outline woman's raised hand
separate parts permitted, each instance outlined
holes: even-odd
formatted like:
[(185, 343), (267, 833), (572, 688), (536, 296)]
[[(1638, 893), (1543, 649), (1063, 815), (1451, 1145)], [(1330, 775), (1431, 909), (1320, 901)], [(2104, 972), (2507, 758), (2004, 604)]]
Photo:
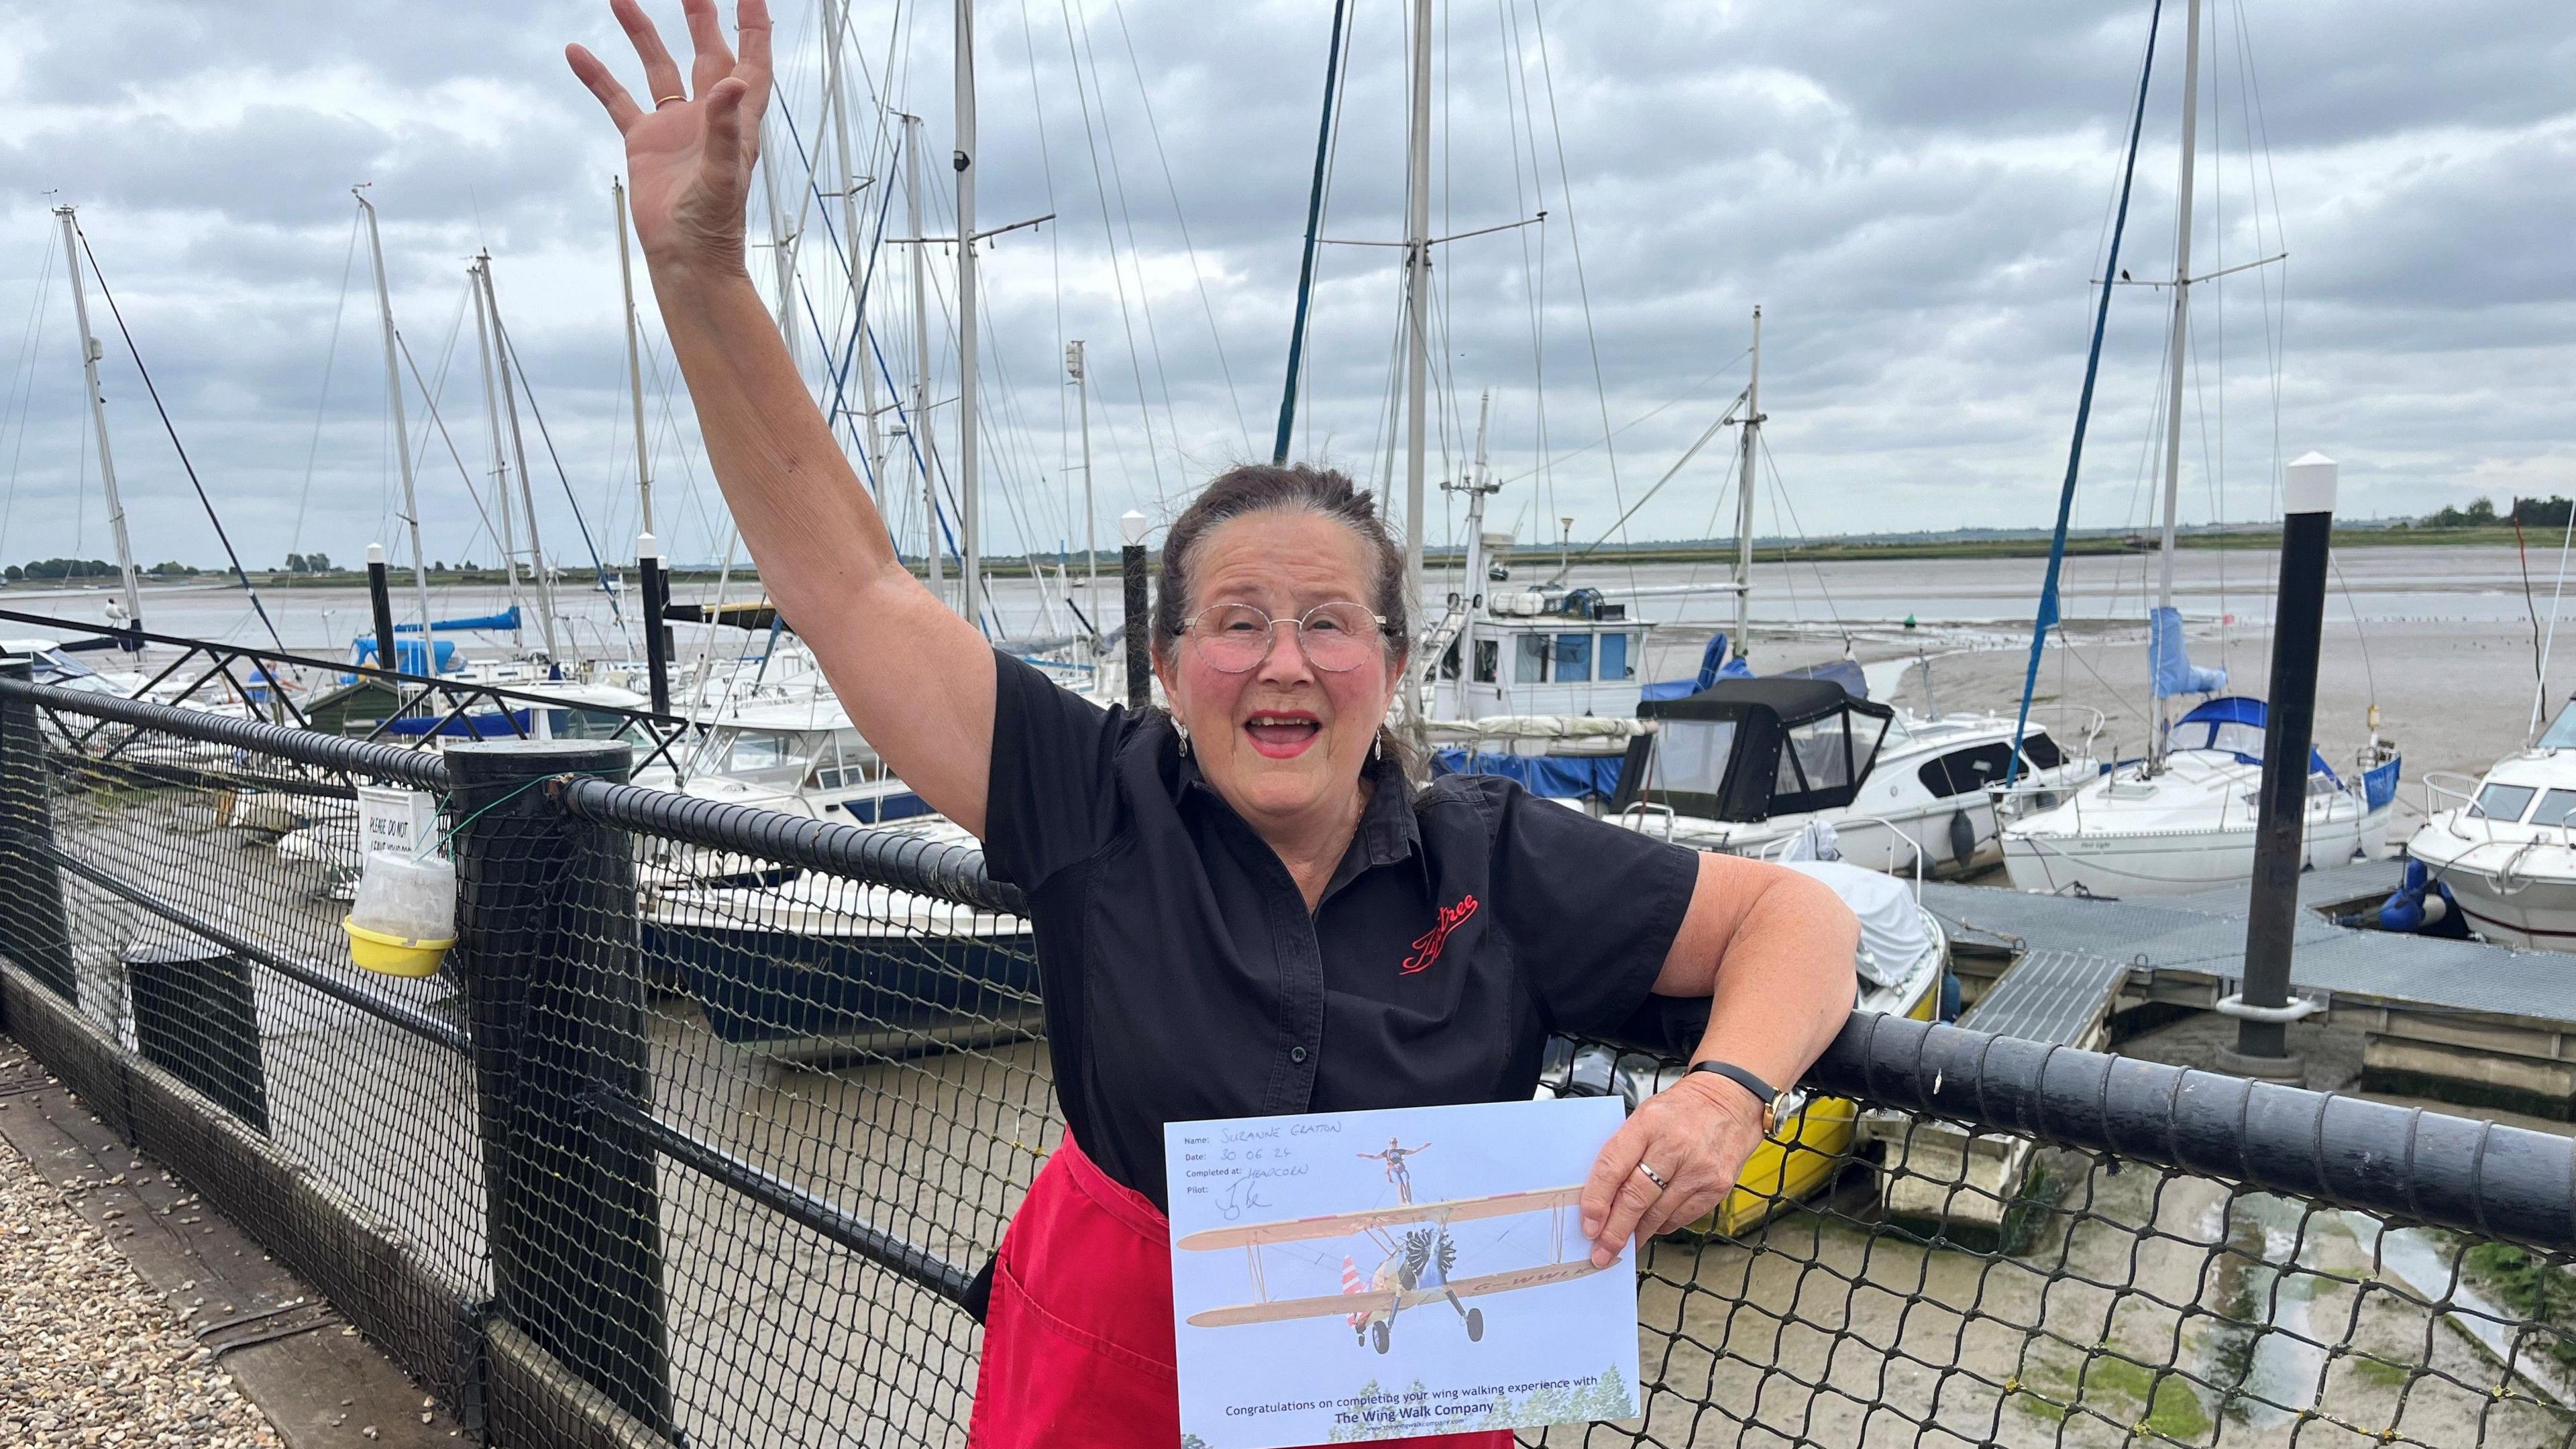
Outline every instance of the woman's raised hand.
[(745, 271), (745, 203), (758, 149), (760, 118), (769, 97), (771, 25), (764, 0), (738, 0), (739, 58), (727, 47), (714, 0), (682, 0), (694, 52), (688, 83), (637, 0), (611, 0), (611, 8), (643, 63), (651, 109), (639, 105), (603, 62), (580, 44), (569, 45), (565, 54), (574, 72), (603, 105), (625, 138), (630, 206), (647, 263), (720, 273)]

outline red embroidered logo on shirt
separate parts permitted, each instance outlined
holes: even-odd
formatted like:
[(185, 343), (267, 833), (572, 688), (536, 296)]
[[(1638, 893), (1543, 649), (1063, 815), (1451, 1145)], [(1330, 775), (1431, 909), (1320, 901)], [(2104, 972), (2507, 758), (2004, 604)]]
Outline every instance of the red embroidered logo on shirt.
[(1478, 905), (1476, 898), (1470, 893), (1453, 904), (1440, 909), (1434, 929), (1413, 941), (1414, 954), (1406, 958), (1400, 969), (1400, 974), (1416, 974), (1429, 968), (1439, 957), (1451, 932), (1476, 912)]

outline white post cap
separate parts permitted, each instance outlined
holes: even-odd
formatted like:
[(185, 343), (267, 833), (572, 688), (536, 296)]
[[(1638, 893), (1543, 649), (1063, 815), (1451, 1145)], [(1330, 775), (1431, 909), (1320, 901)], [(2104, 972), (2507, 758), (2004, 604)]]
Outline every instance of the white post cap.
[(638, 559), (658, 559), (662, 556), (657, 538), (651, 532), (643, 532), (638, 535), (636, 547)]
[(1120, 524), (1123, 539), (1128, 546), (1139, 546), (1143, 544), (1149, 530), (1149, 519), (1141, 510), (1132, 509), (1121, 515)]
[(2336, 505), (2339, 466), (2335, 461), (2316, 451), (2311, 451), (2291, 462), (2285, 470), (2284, 514), (2315, 513), (2333, 513)]
[(372, 566), (386, 563), (386, 553), (382, 543), (371, 543), (367, 546), (366, 557), (366, 562)]

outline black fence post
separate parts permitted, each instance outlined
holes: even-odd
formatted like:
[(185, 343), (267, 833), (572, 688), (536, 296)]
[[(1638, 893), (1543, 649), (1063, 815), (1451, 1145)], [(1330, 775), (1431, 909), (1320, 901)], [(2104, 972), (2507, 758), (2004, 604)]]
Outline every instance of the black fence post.
[[(399, 669), (396, 632), (390, 600), (388, 567), (383, 546), (372, 542), (367, 548), (366, 567), (374, 629), (379, 650), (378, 665), (389, 682)], [(424, 659), (421, 674), (434, 673), (428, 650), (428, 621), (424, 620)]]
[(1132, 510), (1121, 517), (1123, 539), (1122, 562), (1127, 698), (1130, 711), (1141, 711), (1150, 705), (1152, 684), (1149, 644), (1152, 630), (1148, 597), (1146, 534), (1148, 522), (1143, 512)]
[(2222, 1051), (2218, 1062), (2226, 1070), (2267, 1080), (2297, 1082), (2304, 1080), (2304, 1061), (2287, 1048), (2287, 1025), (2304, 1011), (2290, 1003), (2290, 974), (2312, 753), (2314, 704), (2338, 465), (2312, 452), (2285, 469), (2283, 543), (2274, 621), (2266, 734), (2241, 992), (2219, 1009), (2239, 1018), (2239, 1039), (2233, 1051)]
[(666, 1434), (672, 1422), (655, 1157), (598, 1109), (604, 1098), (650, 1109), (650, 1061), (633, 862), (627, 835), (560, 810), (545, 782), (563, 774), (624, 781), (632, 765), (629, 746), (594, 742), (506, 740), (449, 744), (450, 815), (460, 891), (456, 959), (471, 1001), (473, 1059), (487, 1194), (487, 1232), (498, 1312), (619, 1408)]
[(644, 614), (650, 702), (655, 714), (668, 714), (670, 702), (669, 687), (670, 636), (666, 619), (668, 608), (668, 581), (657, 539), (649, 532), (639, 535), (637, 546), (640, 589)]
[[(41, 718), (32, 700), (13, 694), (0, 694), (0, 952), (68, 1003), (78, 1006), (78, 988), (60, 872), (54, 858), (49, 779)], [(32, 683), (31, 659), (0, 660), (0, 679)]]

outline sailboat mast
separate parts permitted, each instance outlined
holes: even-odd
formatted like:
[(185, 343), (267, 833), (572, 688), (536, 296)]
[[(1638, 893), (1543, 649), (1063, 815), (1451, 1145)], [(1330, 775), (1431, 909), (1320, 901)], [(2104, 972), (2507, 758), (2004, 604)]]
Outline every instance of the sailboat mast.
[(552, 594), (552, 578), (543, 552), (523, 434), (517, 411), (511, 349), (499, 311), (490, 260), (487, 252), (478, 256), (481, 267), (480, 278), (492, 334), (493, 360), (498, 373), (503, 416), (507, 425), (511, 456), (517, 469), (523, 517), (529, 534), (530, 569), (547, 659), (559, 663), (566, 657), (560, 652)]
[(980, 513), (976, 398), (977, 378), (977, 290), (974, 153), (977, 149), (972, 0), (956, 0), (954, 14), (956, 144), (952, 163), (956, 172), (957, 252), (957, 326), (959, 342), (959, 488), (961, 496), (961, 612), (971, 623), (982, 619)]
[(1457, 703), (1459, 718), (1471, 720), (1480, 717), (1474, 688), (1476, 676), (1476, 625), (1483, 606), (1483, 595), (1487, 583), (1483, 525), (1486, 495), (1496, 490), (1490, 481), (1487, 446), (1492, 390), (1488, 388), (1481, 393), (1474, 459), (1467, 481), (1468, 504), (1464, 578), (1459, 591), (1461, 618), (1457, 636), (1459, 656)]
[[(352, 188), (366, 221), (379, 308), (395, 447), (404, 504), (404, 516), (412, 557), (412, 571), (424, 645), (423, 673), (434, 673), (434, 652), (430, 646), (432, 617), (426, 581), (426, 566), (403, 396), (397, 338), (381, 246), (377, 214), (361, 188)], [(123, 544), (121, 514), (117, 534)]]
[(838, 196), (846, 271), (856, 323), (856, 366), (861, 382), (862, 449), (869, 469), (869, 481), (884, 499), (884, 450), (877, 390), (878, 378), (862, 303), (863, 250), (855, 201), (862, 184), (853, 167), (849, 130), (849, 108), (843, 60), (843, 7), (835, 0), (820, 0), (825, 30), (825, 63), (828, 94), (833, 116), (836, 158), (840, 174)]
[(935, 597), (943, 595), (943, 547), (940, 535), (935, 440), (927, 418), (930, 369), (927, 300), (927, 242), (923, 230), (924, 212), (921, 169), (921, 117), (907, 114), (902, 116), (907, 156), (907, 208), (909, 233), (912, 238), (911, 283), (915, 354), (909, 431), (922, 475), (928, 586)]
[(612, 180), (612, 198), (618, 237), (628, 374), (633, 412), (637, 489), (641, 524), (640, 533), (656, 533), (640, 364), (639, 322), (635, 304), (629, 250), (627, 207), (622, 180)]
[(1743, 661), (1749, 654), (1750, 608), (1759, 430), (1764, 419), (1759, 402), (1761, 309), (1758, 304), (1753, 310), (1753, 337), (1745, 416), (1740, 431), (1740, 454), (1738, 476), (1737, 556), (1735, 574), (1735, 612), (1732, 656)]
[(1098, 573), (1097, 560), (1096, 519), (1088, 406), (1087, 363), (1084, 341), (1077, 339), (1067, 344), (1067, 366), (1077, 390), (1083, 477), (1086, 556), (1086, 583), (1084, 610), (1094, 635), (1100, 632), (1097, 592)]
[(494, 382), (492, 341), (483, 285), (484, 257), (469, 265), (469, 285), (478, 334), (478, 354), (492, 462), (498, 530), (497, 544), (501, 552), (511, 616), (513, 649), (518, 651), (523, 641), (519, 624), (523, 602), (517, 566), (514, 524), (510, 499), (510, 464), (504, 442), (499, 402)]
[(1427, 376), (1427, 317), (1430, 274), (1429, 183), (1432, 0), (1413, 0), (1408, 159), (1408, 220), (1406, 246), (1406, 514), (1404, 528), (1404, 577), (1407, 611), (1421, 607), (1424, 522)]
[(139, 631), (143, 624), (138, 581), (116, 478), (98, 368), (103, 348), (89, 328), (74, 207), (65, 206), (55, 209), (62, 231), (86, 386), (95, 433), (103, 492), (108, 506), (112, 533), (117, 554), (128, 628)]
[[(2196, 162), (2197, 103), (2201, 0), (2188, 0), (2173, 288), (2173, 302), (2166, 366), (2168, 386), (2158, 587), (2158, 608), (2173, 607), (2185, 360), (2187, 337)], [(2150, 761), (2160, 763), (2164, 756), (2169, 723), (2163, 698), (2158, 696), (2156, 729), (2150, 743)]]

